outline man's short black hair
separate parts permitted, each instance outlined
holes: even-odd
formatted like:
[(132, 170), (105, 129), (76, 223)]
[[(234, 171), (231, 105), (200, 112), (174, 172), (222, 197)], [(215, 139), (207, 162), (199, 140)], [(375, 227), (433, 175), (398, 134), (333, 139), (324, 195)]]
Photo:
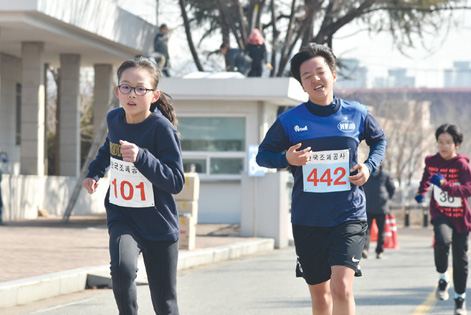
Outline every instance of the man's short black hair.
[(300, 72), (300, 67), (302, 63), (306, 61), (315, 57), (320, 56), (324, 58), (332, 73), (336, 71), (336, 61), (337, 59), (330, 48), (326, 46), (314, 43), (311, 43), (304, 47), (299, 50), (299, 52), (293, 56), (290, 62), (291, 64), (291, 75), (297, 80), (301, 83)]

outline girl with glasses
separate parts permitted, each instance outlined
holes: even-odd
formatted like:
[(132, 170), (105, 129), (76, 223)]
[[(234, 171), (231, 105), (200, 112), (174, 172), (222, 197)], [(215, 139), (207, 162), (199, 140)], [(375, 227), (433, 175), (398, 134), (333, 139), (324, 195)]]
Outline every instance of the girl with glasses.
[(95, 159), (89, 166), (89, 172), (82, 185), (91, 195), (96, 191), (99, 179), (110, 169), (110, 186), (105, 199), (105, 203), (110, 241), (111, 273), (114, 295), (120, 314), (138, 314), (136, 282), (138, 256), (142, 252), (147, 274), (153, 306), (156, 314), (179, 314), (176, 292), (176, 283), (179, 230), (176, 204), (172, 195), (181, 192), (185, 181), (182, 162), (180, 141), (176, 128), (176, 117), (174, 109), (167, 100), (164, 93), (157, 89), (160, 73), (155, 63), (143, 57), (138, 57), (134, 60), (126, 61), (119, 67), (117, 74), (119, 84), (115, 91), (122, 107), (112, 110), (107, 114), (108, 133), (105, 143), (100, 149)]

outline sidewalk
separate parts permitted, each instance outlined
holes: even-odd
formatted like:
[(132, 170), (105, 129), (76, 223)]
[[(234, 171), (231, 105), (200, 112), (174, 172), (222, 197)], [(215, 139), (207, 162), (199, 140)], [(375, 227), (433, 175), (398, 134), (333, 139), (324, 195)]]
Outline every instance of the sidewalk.
[[(30, 221), (12, 222), (0, 227), (0, 308), (29, 303), (33, 301), (82, 290), (89, 286), (97, 286), (109, 283), (109, 267), (108, 236), (105, 216), (72, 216), (67, 224), (62, 222), (61, 217), (51, 218), (40, 218)], [(246, 255), (274, 249), (274, 241), (270, 239), (239, 237), (239, 225), (221, 224), (199, 224), (196, 228), (196, 248), (190, 251), (181, 249), (179, 256), (179, 270), (230, 259), (234, 259)], [(138, 281), (145, 282), (145, 272), (139, 272)], [(142, 263), (139, 271), (145, 271)]]

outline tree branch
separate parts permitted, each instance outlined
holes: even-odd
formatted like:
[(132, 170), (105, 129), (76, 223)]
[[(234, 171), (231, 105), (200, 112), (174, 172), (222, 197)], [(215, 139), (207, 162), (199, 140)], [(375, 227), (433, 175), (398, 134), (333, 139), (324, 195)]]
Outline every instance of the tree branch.
[(194, 60), (196, 66), (199, 71), (204, 71), (195, 48), (192, 37), (190, 29), (190, 26), (188, 16), (186, 10), (186, 5), (185, 0), (179, 0), (179, 3), (181, 8), (182, 16), (184, 24), (186, 34), (189, 47)]

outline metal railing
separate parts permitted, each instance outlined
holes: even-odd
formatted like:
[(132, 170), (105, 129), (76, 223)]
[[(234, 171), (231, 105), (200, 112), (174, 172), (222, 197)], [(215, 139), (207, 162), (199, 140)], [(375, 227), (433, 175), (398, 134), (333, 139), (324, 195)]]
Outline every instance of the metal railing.
[(428, 227), (429, 223), (429, 206), (427, 205), (420, 205), (420, 204), (413, 206), (412, 206), (408, 204), (404, 205), (404, 226), (409, 228), (410, 224), (410, 216), (411, 210), (419, 210), (423, 211), (423, 226), (424, 228)]

